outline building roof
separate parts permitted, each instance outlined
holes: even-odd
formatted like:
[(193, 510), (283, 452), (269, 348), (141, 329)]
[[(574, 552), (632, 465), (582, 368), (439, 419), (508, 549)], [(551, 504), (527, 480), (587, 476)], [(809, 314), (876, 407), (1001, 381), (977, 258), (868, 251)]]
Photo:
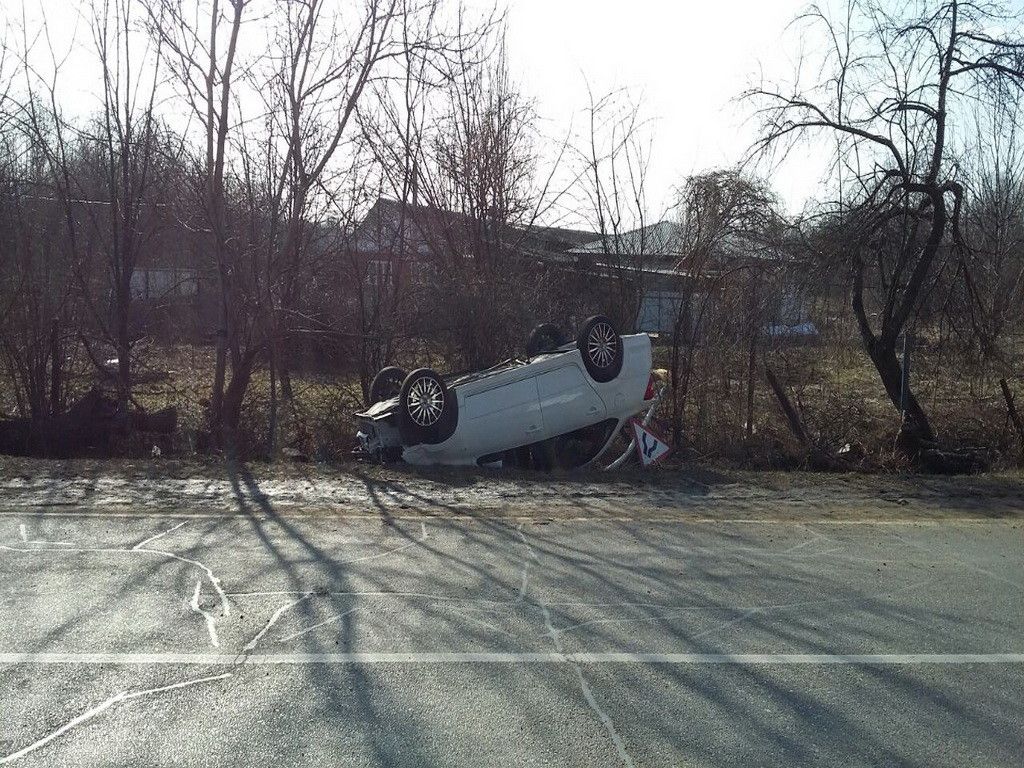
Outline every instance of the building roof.
[[(402, 245), (409, 251), (426, 254), (439, 243), (453, 245), (464, 239), (469, 227), (474, 223), (467, 215), (424, 205), (406, 203), (380, 197), (353, 232), (352, 244), (356, 251), (377, 252), (393, 250)], [(536, 225), (518, 226), (498, 223), (490, 234), (503, 245), (518, 251), (534, 254), (554, 254), (565, 253), (597, 237), (596, 233), (582, 230)]]
[(553, 250), (571, 250), (593, 241), (598, 234), (593, 231), (535, 225), (530, 225), (523, 230), (531, 240), (553, 246)]
[[(653, 275), (676, 276), (688, 274), (687, 264), (680, 258), (685, 251), (680, 224), (670, 221), (661, 221), (634, 230), (605, 235), (585, 230), (534, 225), (491, 224), (492, 229), (484, 234), (512, 254), (572, 268), (585, 263), (589, 268), (611, 273), (627, 269)], [(402, 248), (408, 253), (416, 253), (426, 256), (441, 245), (446, 249), (461, 248), (475, 223), (466, 215), (429, 206), (401, 202), (380, 197), (355, 230), (352, 243), (358, 252), (387, 252)], [(717, 268), (723, 268), (737, 260), (777, 258), (776, 253), (765, 253), (765, 243), (741, 234), (733, 233), (717, 244), (715, 259)]]
[(678, 255), (682, 249), (682, 240), (679, 225), (669, 221), (662, 221), (647, 226), (621, 233), (610, 233), (596, 238), (585, 244), (572, 249), (572, 253), (581, 255), (590, 254), (611, 254), (641, 256), (666, 257)]

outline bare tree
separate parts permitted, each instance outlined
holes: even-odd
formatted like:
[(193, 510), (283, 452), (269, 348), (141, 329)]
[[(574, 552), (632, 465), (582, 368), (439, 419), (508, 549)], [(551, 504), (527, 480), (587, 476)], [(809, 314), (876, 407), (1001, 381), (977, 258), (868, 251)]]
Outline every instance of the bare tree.
[[(219, 327), (217, 331), (217, 355), (210, 405), (210, 424), (216, 440), (223, 439), (222, 428), (227, 430), (229, 443), (237, 428), (241, 405), (260, 348), (245, 343), (240, 300), (234, 278), (238, 257), (229, 237), (225, 175), (228, 168), (229, 134), (233, 124), (231, 110), (237, 72), (239, 35), (252, 0), (205, 0), (188, 9), (183, 0), (145, 0), (149, 35), (167, 51), (167, 66), (177, 80), (181, 97), (201, 126), (205, 148), (200, 174), (203, 220), (210, 233), (210, 250), (218, 287)], [(231, 380), (225, 385), (229, 356), (231, 367)]]
[(69, 246), (63, 218), (53, 216), (54, 204), (51, 197), (52, 168), (39, 144), (40, 137), (52, 141), (52, 132), (39, 120), (33, 124), (6, 124), (0, 134), (0, 299), (0, 357), (20, 415), (36, 422), (62, 413), (67, 400), (69, 369), (77, 351), (77, 323), (81, 310), (76, 284), (75, 253)]
[[(672, 437), (677, 446), (681, 444), (684, 418), (690, 393), (691, 381), (696, 371), (695, 359), (702, 342), (706, 344), (710, 354), (719, 354), (729, 335), (739, 333), (746, 342), (748, 359), (747, 434), (752, 430), (754, 372), (768, 286), (761, 285), (769, 271), (778, 266), (773, 250), (776, 246), (781, 219), (777, 211), (777, 201), (766, 185), (732, 168), (698, 174), (688, 178), (681, 189), (678, 204), (680, 239), (675, 281), (679, 297), (675, 309), (670, 344), (670, 379), (672, 387)], [(741, 318), (740, 327), (728, 327), (727, 318)]]
[(962, 230), (964, 246), (960, 251), (965, 300), (961, 305), (983, 357), (989, 359), (1001, 356), (1000, 342), (1007, 334), (1019, 330), (1024, 319), (1024, 146), (1021, 125), (1024, 94), (1016, 89), (1005, 89), (1000, 96), (1003, 109), (976, 114), (976, 147), (964, 159), (968, 176), (965, 193)]
[(345, 161), (351, 161), (353, 136), (351, 126), (364, 91), (372, 82), (401, 76), (401, 68), (413, 57), (441, 56), (462, 43), (435, 23), (439, 1), (371, 0), (354, 14), (317, 0), (290, 0), (279, 5), (280, 20), (270, 61), (276, 63), (270, 74), (268, 110), (276, 114), (284, 149), (272, 202), (282, 214), (280, 278), (275, 289), (274, 359), (278, 363), (285, 397), (291, 397), (290, 381), (279, 349), (282, 340), (298, 318), (304, 261), (310, 247), (309, 229), (325, 218), (341, 202), (336, 195), (321, 193), (334, 187), (349, 167), (335, 162), (340, 150)]
[(407, 279), (390, 281), (390, 291), (405, 290), (404, 301), (419, 306), (418, 335), (444, 341), (462, 366), (483, 368), (519, 349), (531, 316), (533, 289), (524, 242), (541, 211), (550, 204), (549, 176), (538, 177), (533, 104), (520, 93), (509, 75), (502, 33), (486, 38), (495, 28), (490, 20), (473, 27), (477, 45), (461, 47), (445, 60), (442, 76), (433, 82), (431, 71), (412, 70), (413, 80), (383, 101), (387, 106), (382, 116), (363, 115), (364, 131), (382, 169), (384, 181), (398, 199), (395, 224), (400, 266)]
[(100, 150), (102, 183), (97, 188), (106, 215), (95, 216), (95, 206), (87, 206), (94, 214), (93, 219), (106, 219), (101, 226), (101, 250), (108, 277), (110, 313), (94, 312), (97, 322), (117, 353), (117, 388), (120, 411), (127, 417), (132, 384), (131, 321), (132, 283), (141, 250), (156, 224), (151, 190), (159, 126), (154, 110), (160, 61), (159, 38), (154, 49), (137, 52), (135, 4), (126, 0), (94, 0), (90, 6), (93, 43), (102, 76), (102, 111), (96, 123), (95, 143)]
[(518, 279), (523, 271), (516, 252), (517, 231), (531, 224), (535, 212), (534, 189), (535, 157), (532, 141), (533, 106), (514, 88), (509, 75), (502, 42), (499, 51), (492, 64), (477, 67), (463, 61), (453, 76), (447, 94), (447, 104), (421, 160), (417, 182), (420, 199), (448, 220), (428, 227), (432, 244), (432, 279), (425, 300), (468, 367), (486, 367), (511, 354), (526, 319), (516, 310), (525, 294)]
[(645, 118), (640, 104), (632, 101), (627, 93), (615, 90), (598, 98), (588, 84), (585, 132), (576, 142), (573, 154), (579, 169), (573, 196), (581, 214), (599, 237), (600, 248), (588, 257), (597, 263), (589, 265), (610, 289), (604, 312), (612, 316), (622, 331), (632, 331), (637, 320), (645, 267), (650, 265), (652, 255), (647, 194), (647, 175), (652, 153), (653, 136), (650, 121)]
[[(4, 249), (4, 306), (0, 307), (0, 342), (6, 367), (14, 386), (19, 412), (35, 421), (61, 414), (67, 402), (69, 370), (77, 354), (82, 313), (80, 282), (82, 278), (81, 207), (76, 205), (75, 180), (72, 173), (77, 147), (74, 134), (59, 104), (57, 86), (67, 53), (58, 51), (51, 37), (47, 16), (43, 13), (38, 29), (30, 29), (27, 19), (21, 18), (20, 39), (10, 47), (3, 46), (4, 89), (0, 97), (0, 117), (5, 153), (3, 166), (5, 231), (8, 247)], [(38, 47), (46, 66), (39, 66), (30, 61)]]
[[(452, 34), (436, 25), (440, 0), (371, 0), (356, 7), (339, 6), (314, 0), (288, 0), (270, 7), (268, 20), (273, 29), (268, 50), (239, 65), (239, 37), (252, 0), (211, 0), (199, 4), (197, 13), (186, 13), (181, 0), (147, 0), (152, 35), (162, 40), (182, 95), (203, 127), (207, 152), (203, 166), (204, 212), (212, 237), (212, 251), (220, 288), (221, 326), (217, 368), (211, 400), (211, 424), (235, 431), (243, 396), (259, 360), (268, 353), (273, 371), (280, 370), (286, 396), (291, 390), (281, 346), (289, 331), (305, 321), (301, 309), (302, 290), (314, 252), (311, 237), (319, 222), (342, 219), (348, 202), (339, 198), (356, 149), (352, 144), (353, 117), (367, 87), (373, 82), (399, 77), (412, 52), (419, 61), (444, 56), (466, 44), (460, 30)], [(231, 118), (232, 109), (240, 115), (243, 84), (263, 98), (263, 117), (250, 121)], [(235, 238), (228, 230), (232, 195), (260, 236)], [(225, 385), (225, 371), (230, 362), (231, 378)], [(226, 34), (227, 46), (218, 42)]]
[[(756, 149), (778, 147), (788, 140), (826, 135), (836, 140), (835, 166), (848, 174), (838, 204), (847, 240), (846, 258), (852, 271), (851, 300), (862, 342), (892, 403), (903, 412), (902, 444), (913, 453), (936, 436), (925, 411), (905, 380), (896, 349), (901, 335), (916, 316), (949, 242), (961, 243), (963, 188), (956, 159), (958, 119), (967, 101), (980, 100), (997, 109), (981, 85), (996, 81), (1018, 88), (1024, 86), (1023, 40), (1013, 29), (1020, 21), (993, 4), (964, 3), (954, 0), (923, 8), (915, 4), (891, 8), (873, 0), (850, 0), (844, 19), (837, 21), (815, 5), (803, 18), (829, 45), (814, 85), (788, 91), (762, 86), (747, 94), (760, 104), (764, 131)], [(1012, 30), (1005, 35), (991, 32), (997, 27)]]

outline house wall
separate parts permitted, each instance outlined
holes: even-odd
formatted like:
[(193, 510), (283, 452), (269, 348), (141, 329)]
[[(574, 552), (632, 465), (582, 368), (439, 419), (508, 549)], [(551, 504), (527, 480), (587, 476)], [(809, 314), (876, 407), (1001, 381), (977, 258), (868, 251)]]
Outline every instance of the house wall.
[(136, 300), (156, 300), (174, 297), (195, 296), (198, 292), (198, 270), (181, 267), (144, 267), (135, 269), (132, 275), (131, 282), (131, 299)]
[(649, 333), (668, 334), (673, 331), (675, 321), (682, 306), (684, 296), (679, 291), (657, 290), (648, 290), (641, 298), (640, 306), (636, 325), (638, 331)]

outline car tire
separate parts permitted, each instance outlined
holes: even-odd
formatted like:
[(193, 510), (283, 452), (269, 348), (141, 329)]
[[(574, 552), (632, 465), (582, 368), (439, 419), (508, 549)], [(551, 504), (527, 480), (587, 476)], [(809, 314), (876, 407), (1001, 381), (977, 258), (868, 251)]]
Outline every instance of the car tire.
[(581, 328), (577, 343), (584, 365), (591, 378), (598, 383), (606, 383), (612, 381), (620, 373), (623, 363), (623, 342), (612, 321), (604, 315), (596, 315), (584, 322)]
[(454, 433), (457, 422), (457, 400), (454, 392), (450, 391), (441, 377), (432, 369), (422, 368), (413, 371), (404, 379), (399, 395), (398, 425), (403, 443), (407, 446), (419, 444), (436, 444), (448, 439)]
[(526, 353), (528, 358), (532, 358), (542, 353), (554, 351), (566, 343), (564, 335), (561, 329), (553, 323), (542, 323), (532, 330), (527, 340)]
[(399, 395), (407, 373), (404, 369), (394, 366), (389, 366), (380, 370), (373, 379), (369, 388), (369, 405), (373, 405), (379, 402), (390, 399)]

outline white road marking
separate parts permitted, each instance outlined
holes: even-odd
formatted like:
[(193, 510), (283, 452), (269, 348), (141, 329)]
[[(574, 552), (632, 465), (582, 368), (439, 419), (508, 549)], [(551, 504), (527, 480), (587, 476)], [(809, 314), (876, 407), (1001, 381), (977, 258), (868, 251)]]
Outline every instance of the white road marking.
[(225, 679), (231, 677), (233, 673), (225, 673), (220, 675), (185, 681), (161, 687), (136, 691), (123, 691), (109, 698), (100, 704), (79, 715), (44, 737), (16, 752), (0, 758), (0, 765), (11, 763), (41, 748), (75, 727), (101, 714), (116, 705), (132, 699), (178, 689), (202, 683)]
[(146, 545), (169, 534), (185, 525), (188, 521), (184, 521), (176, 525), (146, 539), (132, 547), (133, 550), (138, 550), (142, 548)]
[(26, 525), (22, 522), (19, 527), (21, 537), (22, 541), (27, 543), (28, 539)]
[[(661, 653), (619, 652), (583, 652), (577, 653), (539, 652), (348, 652), (333, 653), (252, 654), (246, 657), (245, 664), (282, 665), (417, 664), (566, 664), (721, 665), (744, 666), (832, 665), (901, 666), (929, 665), (1024, 664), (1024, 653), (923, 653), (883, 654)], [(57, 664), (80, 665), (192, 665), (237, 666), (237, 655), (218, 653), (169, 653), (153, 654), (131, 653), (0, 653), (0, 665), (36, 665)]]
[[(1005, 524), (1019, 522), (1020, 514), (1018, 507), (1012, 507), (1005, 518), (981, 517), (954, 517), (907, 519), (819, 519), (810, 514), (802, 517), (786, 518), (741, 518), (687, 517), (580, 516), (551, 518), (547, 513), (536, 516), (516, 515), (510, 516), (481, 514), (466, 506), (464, 514), (441, 514), (427, 510), (413, 515), (391, 515), (392, 520), (420, 522), (425, 518), (435, 522), (468, 523), (532, 523), (541, 521), (546, 524), (579, 523), (697, 524), (704, 525), (736, 524), (793, 526), (810, 524), (826, 526), (864, 525), (937, 527), (952, 524)], [(19, 510), (0, 510), (0, 517), (74, 517), (103, 519), (136, 518), (170, 520), (215, 519), (233, 519), (264, 522), (274, 520), (271, 515), (252, 515), (238, 512), (188, 513), (169, 511), (80, 511), (43, 510), (27, 505)], [(305, 514), (292, 512), (289, 504), (281, 508), (289, 520), (335, 520), (380, 522), (380, 515), (346, 514), (342, 505), (326, 514)]]
[[(74, 511), (37, 509), (31, 505), (26, 505), (22, 511), (0, 510), (0, 517), (78, 517), (103, 519), (108, 518), (137, 518), (166, 520), (175, 519), (220, 519), (224, 518), (257, 519), (269, 519), (269, 516), (251, 516), (240, 513), (225, 512), (221, 513), (183, 513), (171, 511), (162, 512), (126, 511), (107, 511), (103, 512), (82, 510)], [(303, 517), (313, 517), (308, 514)]]

